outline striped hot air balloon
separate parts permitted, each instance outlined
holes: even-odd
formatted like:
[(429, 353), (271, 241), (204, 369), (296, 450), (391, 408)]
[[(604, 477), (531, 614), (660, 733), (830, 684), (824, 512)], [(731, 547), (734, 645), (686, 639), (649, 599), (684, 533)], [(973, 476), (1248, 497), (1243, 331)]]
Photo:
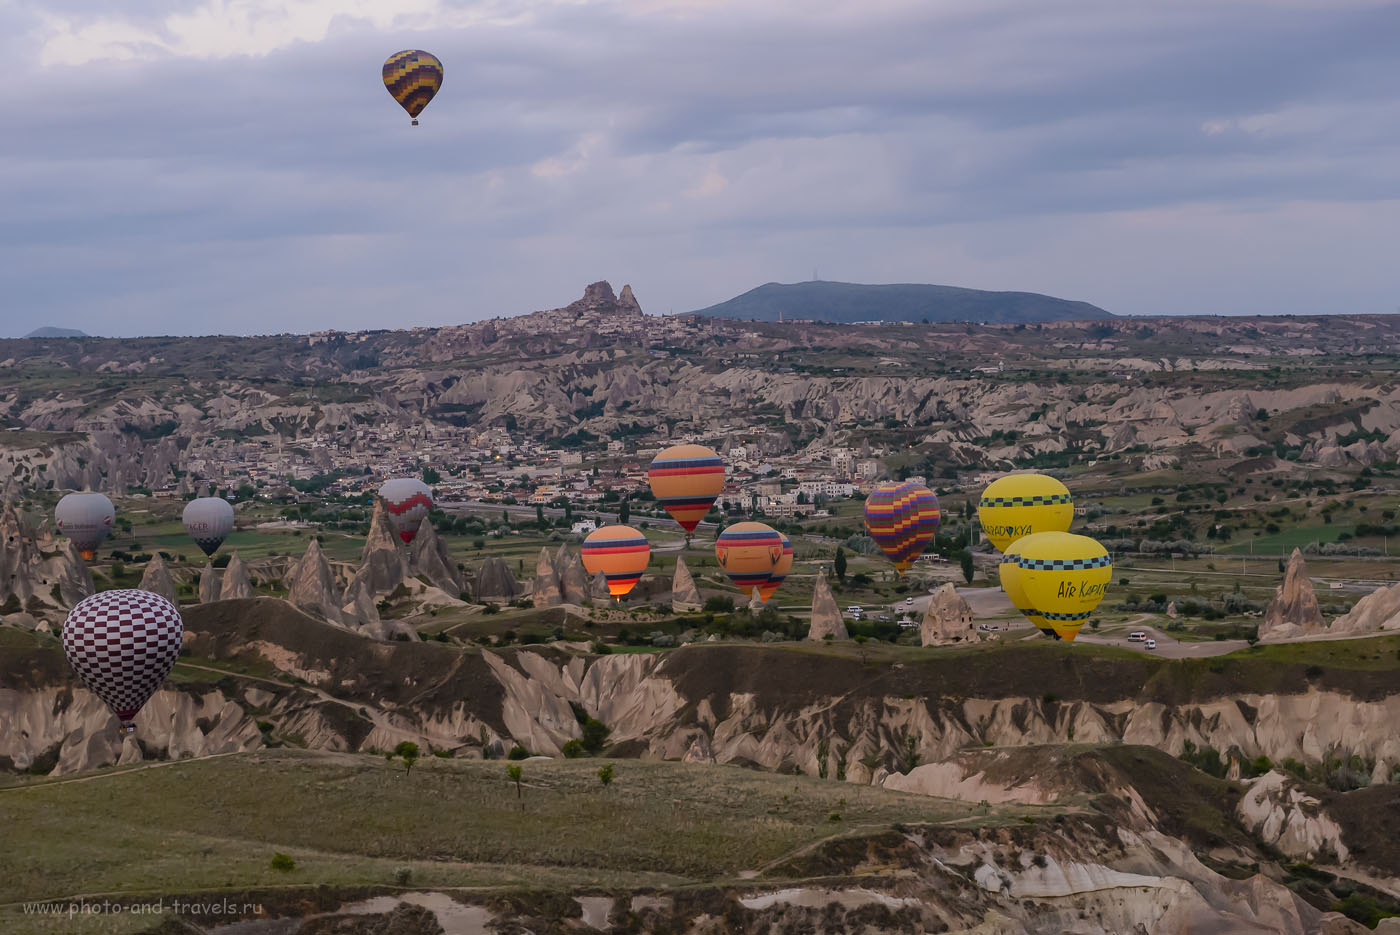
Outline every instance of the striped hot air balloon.
[(770, 575), (767, 583), (759, 586), (759, 593), (761, 601), (766, 604), (780, 586), (791, 570), (794, 559), (794, 551), (791, 541), (786, 535), (780, 534), (782, 543), (782, 553), (775, 568)]
[(765, 524), (754, 522), (741, 522), (725, 529), (716, 540), (715, 553), (721, 567), (737, 587), (748, 597), (755, 589), (765, 586), (783, 558), (783, 537), (775, 530)]
[(865, 525), (871, 536), (902, 575), (935, 536), (941, 520), (941, 513), (936, 495), (926, 487), (910, 482), (887, 482), (876, 485), (865, 501)]
[(1112, 576), (1111, 557), (1100, 543), (1089, 537), (1061, 532), (1046, 532), (1025, 537), (1016, 543), (1020, 581), (1028, 602), (1061, 639), (1073, 641), (1085, 621), (1102, 600)]
[(650, 554), (650, 547), (644, 535), (636, 529), (626, 525), (614, 525), (601, 528), (588, 535), (580, 547), (583, 565), (590, 575), (604, 574), (611, 595), (618, 601), (633, 589), (648, 565)]
[(412, 118), (412, 125), (418, 125), (417, 117), (434, 97), (442, 85), (444, 70), (441, 61), (432, 54), (419, 50), (404, 50), (393, 54), (385, 62), (382, 69), (382, 77), (387, 90)]
[(1031, 605), (1024, 588), (1019, 565), (1020, 556), (1017, 550), (1019, 546), (1019, 542), (1009, 546), (1002, 558), (998, 569), (1002, 588), (1015, 609), (1023, 615), (1043, 633), (1058, 638), (1049, 622), (1039, 615)]
[(656, 499), (688, 534), (692, 533), (714, 503), (723, 488), (725, 480), (725, 467), (719, 455), (711, 449), (699, 445), (685, 444), (668, 448), (660, 452), (651, 462), (648, 473), (651, 490)]
[(430, 513), (433, 507), (432, 490), (426, 483), (415, 478), (398, 478), (385, 481), (378, 492), (401, 540), (410, 545), (421, 524), (422, 519)]
[(1047, 531), (1068, 532), (1073, 518), (1073, 501), (1068, 488), (1058, 480), (1043, 474), (1028, 473), (1007, 475), (993, 482), (985, 489), (979, 502), (978, 517), (984, 533), (996, 548), (1004, 552), (1009, 545), (1025, 535)]

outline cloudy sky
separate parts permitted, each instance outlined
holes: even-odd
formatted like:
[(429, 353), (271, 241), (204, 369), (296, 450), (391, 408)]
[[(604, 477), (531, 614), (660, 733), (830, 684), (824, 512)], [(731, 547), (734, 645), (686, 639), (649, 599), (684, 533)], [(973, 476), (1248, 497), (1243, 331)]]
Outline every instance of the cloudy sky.
[[(258, 333), (453, 323), (565, 305), (595, 279), (631, 284), (647, 312), (692, 311), (769, 281), (925, 282), (1042, 292), (1093, 302), (1120, 314), (1394, 312), (1400, 309), (1400, 67), (1400, 3), (1362, 0), (273, 0), (0, 0), (0, 47), (8, 65), (0, 110), (0, 336), (51, 323), (103, 334)], [(446, 63), (444, 88), (415, 129), (381, 86), (381, 61), (399, 48), (426, 48)]]

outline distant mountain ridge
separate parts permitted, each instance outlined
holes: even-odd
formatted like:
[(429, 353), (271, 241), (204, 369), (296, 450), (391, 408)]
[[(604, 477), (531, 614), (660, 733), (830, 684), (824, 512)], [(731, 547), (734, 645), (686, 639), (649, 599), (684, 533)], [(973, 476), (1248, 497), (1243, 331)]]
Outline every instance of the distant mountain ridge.
[(821, 281), (787, 284), (769, 282), (732, 299), (694, 312), (705, 316), (769, 321), (807, 319), (826, 322), (899, 321), (928, 322), (966, 321), (984, 323), (1029, 322), (1104, 319), (1117, 317), (1091, 303), (1026, 292), (1000, 292), (930, 284), (897, 284), (875, 285)]
[(48, 326), (44, 326), (35, 329), (23, 337), (28, 338), (56, 338), (79, 337), (90, 337), (86, 333), (80, 330)]

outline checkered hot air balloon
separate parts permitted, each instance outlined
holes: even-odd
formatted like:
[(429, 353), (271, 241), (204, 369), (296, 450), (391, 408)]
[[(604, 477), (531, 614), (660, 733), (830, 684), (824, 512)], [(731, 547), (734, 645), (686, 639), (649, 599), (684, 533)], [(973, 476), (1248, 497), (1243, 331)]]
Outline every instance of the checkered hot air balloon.
[(648, 477), (653, 496), (685, 530), (688, 535), (693, 532), (723, 490), (725, 479), (725, 467), (719, 455), (711, 449), (700, 445), (684, 444), (665, 449), (654, 458), (649, 467)]
[(66, 659), (88, 689), (104, 701), (118, 718), (123, 732), (131, 733), (133, 718), (174, 666), (183, 638), (183, 622), (175, 606), (162, 596), (142, 590), (109, 590), (86, 598), (71, 610), (62, 628), (62, 642)]
[(782, 553), (767, 582), (759, 586), (760, 600), (766, 604), (780, 586), (791, 570), (794, 559), (794, 550), (791, 541), (786, 535), (780, 534), (782, 545)]
[(384, 84), (391, 95), (404, 109), (412, 119), (412, 125), (418, 125), (417, 117), (435, 96), (443, 83), (444, 71), (441, 61), (432, 54), (419, 50), (404, 50), (393, 54), (384, 63), (382, 73)]
[(92, 561), (96, 555), (96, 550), (109, 534), (115, 518), (114, 506), (104, 494), (86, 492), (68, 494), (61, 498), (55, 509), (55, 518), (58, 531), (72, 541), (85, 561)]
[(935, 536), (941, 520), (941, 513), (936, 495), (929, 489), (913, 482), (887, 482), (876, 485), (865, 501), (865, 525), (872, 538), (901, 574), (909, 568)]
[(233, 529), (235, 517), (232, 505), (222, 498), (209, 497), (192, 500), (185, 508), (182, 515), (182, 522), (187, 532), (207, 556), (215, 552)]
[(411, 544), (423, 520), (433, 509), (432, 489), (425, 483), (415, 478), (398, 478), (388, 480), (380, 487), (378, 492), (399, 536), (405, 544)]
[(650, 554), (650, 547), (644, 535), (636, 529), (623, 525), (614, 525), (601, 528), (588, 535), (581, 547), (581, 555), (584, 566), (590, 575), (604, 574), (611, 595), (617, 601), (633, 589), (648, 565)]
[(741, 522), (727, 528), (716, 539), (715, 553), (719, 564), (735, 585), (748, 597), (755, 588), (761, 588), (767, 584), (781, 561), (784, 552), (782, 536), (775, 530), (765, 524), (754, 522)]
[(1084, 623), (1103, 598), (1112, 576), (1112, 560), (1104, 546), (1090, 537), (1062, 532), (1044, 532), (1023, 537), (1015, 543), (1020, 584), (1030, 607), (1062, 639), (1073, 642)]

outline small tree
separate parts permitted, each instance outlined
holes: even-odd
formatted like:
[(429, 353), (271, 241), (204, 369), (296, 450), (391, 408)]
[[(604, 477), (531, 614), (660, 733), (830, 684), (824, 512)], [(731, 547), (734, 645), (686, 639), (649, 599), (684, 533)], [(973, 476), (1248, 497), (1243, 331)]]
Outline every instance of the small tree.
[(846, 578), (847, 566), (847, 560), (843, 549), (838, 545), (835, 555), (833, 567), (839, 579), (844, 583)]
[(598, 769), (598, 777), (602, 785), (606, 787), (610, 784), (614, 777), (614, 768), (612, 764), (605, 764)]
[(409, 741), (401, 741), (393, 751), (393, 755), (403, 759), (406, 769), (406, 775), (410, 773), (419, 755), (419, 748), (416, 743)]
[(523, 811), (523, 793), (522, 789), (523, 767), (518, 764), (509, 764), (507, 769), (509, 780), (515, 783), (518, 801)]
[(582, 745), (591, 755), (600, 752), (607, 737), (610, 733), (610, 728), (595, 718), (589, 716), (582, 726)]
[(869, 638), (861, 633), (853, 637), (853, 641), (856, 643), (863, 667), (866, 661), (866, 654), (865, 645)]
[(624, 495), (620, 503), (619, 510), (619, 523), (623, 525), (627, 524), (630, 518), (630, 505), (628, 495)]
[(966, 583), (971, 584), (974, 576), (974, 564), (971, 550), (963, 549), (960, 555), (960, 560), (962, 572), (965, 579)]

